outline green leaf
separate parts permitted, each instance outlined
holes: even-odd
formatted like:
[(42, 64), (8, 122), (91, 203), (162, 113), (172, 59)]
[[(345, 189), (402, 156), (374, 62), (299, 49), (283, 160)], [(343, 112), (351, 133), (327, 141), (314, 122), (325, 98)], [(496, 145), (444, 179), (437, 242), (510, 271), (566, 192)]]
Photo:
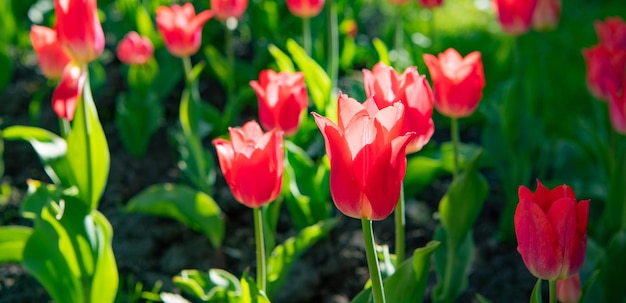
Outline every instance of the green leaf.
[(44, 207), (49, 203), (59, 201), (62, 196), (62, 191), (57, 186), (46, 184), (36, 180), (29, 179), (27, 182), (28, 188), (27, 193), (20, 205), (20, 212), (23, 217), (31, 219), (35, 219), (39, 218)]
[(388, 49), (386, 45), (382, 40), (378, 38), (374, 38), (372, 42), (377, 53), (379, 57), (379, 62), (384, 62), (387, 66), (391, 66), (391, 62), (389, 57), (389, 53)]
[(286, 54), (279, 48), (273, 44), (268, 45), (268, 50), (272, 56), (273, 56), (280, 71), (293, 72), (295, 72), (295, 68), (292, 61), (287, 54)]
[(241, 285), (241, 294), (237, 301), (239, 303), (271, 303), (267, 297), (263, 292), (258, 289), (256, 284), (254, 280), (249, 276), (248, 271), (244, 271), (244, 272), (240, 281)]
[(325, 114), (326, 104), (332, 100), (329, 100), (331, 91), (331, 81), (325, 70), (313, 59), (307, 55), (305, 50), (292, 39), (288, 39), (287, 44), (287, 48), (292, 57), (293, 61), (297, 64), (299, 68), (305, 75), (305, 82), (312, 99), (316, 110), (319, 114), (323, 115)]
[(446, 230), (446, 233), (449, 240), (448, 246), (455, 250), (462, 244), (472, 228), (481, 210), (487, 196), (488, 188), (487, 182), (478, 170), (478, 163), (483, 150), (478, 150), (468, 164), (466, 168), (452, 183), (446, 194), (442, 199), (439, 206), (439, 212), (441, 216), (441, 223)]
[(332, 218), (320, 222), (314, 225), (305, 228), (299, 232), (297, 236), (289, 238), (283, 243), (275, 247), (268, 260), (267, 287), (267, 295), (271, 298), (277, 294), (283, 284), (295, 262), (299, 259), (302, 254), (318, 241), (326, 236), (338, 222), (338, 218)]
[(80, 200), (88, 204), (91, 210), (96, 208), (106, 185), (109, 171), (110, 159), (109, 151), (107, 141), (100, 123), (89, 85), (87, 79), (83, 93), (83, 97), (79, 98), (71, 131), (67, 139), (67, 158), (71, 171), (72, 179), (71, 184), (77, 187)]
[[(443, 227), (439, 226), (435, 231), (433, 239), (441, 242), (441, 247), (434, 254), (435, 270), (438, 282), (432, 293), (432, 298), (433, 302), (446, 303), (454, 302), (457, 297), (467, 288), (468, 283), (468, 273), (473, 258), (475, 245), (471, 236), (465, 237), (463, 242), (455, 249), (448, 245), (449, 241), (449, 237)], [(451, 275), (447, 275), (449, 265), (451, 268)]]
[(2, 130), (2, 135), (5, 140), (23, 140), (29, 142), (37, 154), (41, 161), (47, 174), (54, 183), (58, 185), (62, 185), (66, 187), (70, 187), (70, 173), (68, 170), (66, 154), (67, 152), (67, 145), (64, 139), (51, 132), (41, 128), (26, 126), (12, 126)]
[(204, 193), (183, 185), (166, 184), (152, 186), (138, 194), (130, 200), (125, 208), (126, 212), (139, 212), (174, 219), (197, 231), (206, 235), (214, 247), (221, 247), (225, 231), (225, 225), (223, 219), (223, 215), (218, 205), (211, 197)]
[(626, 229), (622, 229), (621, 231), (615, 234), (607, 246), (600, 275), (600, 281), (604, 287), (606, 302), (624, 302), (624, 298), (626, 298), (626, 290), (623, 286), (624, 269), (626, 269), (626, 259), (623, 257), (626, 256)]
[(417, 194), (433, 182), (444, 173), (442, 162), (441, 160), (419, 155), (417, 156), (413, 156), (408, 159), (405, 177), (403, 180), (406, 196), (411, 197)]
[[(7, 48), (2, 46), (2, 43), (0, 43), (0, 91), (4, 90), (4, 89), (11, 81), (15, 69), (14, 62), (13, 58), (8, 51)], [(2, 17), (6, 17), (11, 14), (6, 14)], [(3, 31), (7, 30), (3, 27)]]
[(132, 93), (128, 94), (120, 93), (116, 103), (116, 108), (115, 123), (120, 135), (120, 139), (130, 154), (136, 157), (140, 157), (144, 155), (149, 144), (152, 136), (158, 129), (163, 119), (164, 114), (164, 110), (156, 95), (152, 93), (142, 97)]
[(32, 234), (32, 228), (23, 226), (4, 226), (0, 228), (0, 263), (13, 262), (22, 262), (23, 250), (26, 242)]
[(625, 226), (626, 222), (622, 222), (625, 218), (623, 217), (626, 212), (626, 186), (624, 186), (626, 183), (626, 153), (624, 153), (620, 156), (615, 156), (616, 160), (614, 166), (613, 171), (608, 188), (608, 194), (607, 199), (603, 213), (602, 222), (604, 229), (604, 233), (611, 235), (617, 234), (622, 227)]
[(204, 48), (204, 52), (207, 59), (208, 63), (213, 71), (220, 82), (224, 87), (228, 87), (230, 85), (229, 82), (233, 80), (231, 77), (230, 69), (228, 65), (228, 61), (220, 52), (215, 46), (209, 44)]
[(176, 286), (182, 289), (182, 291), (205, 302), (228, 302), (228, 293), (241, 294), (241, 286), (239, 280), (227, 271), (220, 269), (211, 269), (206, 273), (195, 270), (184, 270), (178, 275), (173, 278), (173, 281)]
[(201, 139), (195, 135), (187, 136), (182, 132), (173, 132), (173, 136), (176, 141), (180, 158), (178, 162), (178, 166), (181, 171), (188, 182), (196, 188), (208, 194), (213, 193), (213, 186), (215, 182), (216, 176), (215, 164), (213, 156), (207, 150), (202, 147)]
[(538, 279), (534, 287), (533, 288), (530, 299), (530, 303), (541, 303), (542, 301), (542, 293), (541, 288), (542, 280), (540, 279)]

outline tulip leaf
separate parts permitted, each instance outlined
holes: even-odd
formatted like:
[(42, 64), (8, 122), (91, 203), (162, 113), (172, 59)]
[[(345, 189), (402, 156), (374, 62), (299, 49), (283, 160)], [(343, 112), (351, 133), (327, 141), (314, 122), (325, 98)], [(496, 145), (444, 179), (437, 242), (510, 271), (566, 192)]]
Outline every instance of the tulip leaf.
[(31, 219), (35, 219), (39, 218), (44, 207), (49, 203), (59, 201), (62, 196), (62, 191), (57, 187), (53, 185), (47, 184), (34, 180), (27, 180), (28, 188), (27, 193), (20, 205), (20, 212), (23, 217)]
[(192, 302), (188, 300), (181, 296), (182, 295), (166, 292), (162, 292), (159, 294), (159, 298), (165, 303), (190, 303)]
[[(471, 236), (466, 236), (460, 246), (453, 248), (449, 245), (449, 237), (445, 229), (440, 225), (435, 231), (433, 239), (441, 242), (441, 247), (434, 254), (434, 263), (438, 281), (432, 295), (433, 302), (446, 303), (454, 302), (457, 297), (467, 288), (468, 283), (468, 273), (473, 258), (475, 245)], [(447, 276), (448, 271), (451, 275)]]
[(405, 191), (405, 195), (409, 197), (413, 197), (437, 179), (444, 172), (441, 160), (432, 158), (425, 156), (418, 155), (410, 157), (407, 161), (406, 173), (403, 180)]
[(290, 271), (294, 264), (300, 257), (307, 250), (319, 240), (327, 236), (330, 231), (335, 227), (338, 222), (338, 218), (332, 218), (320, 222), (314, 225), (302, 229), (296, 236), (289, 238), (279, 245), (275, 247), (268, 260), (267, 269), (268, 267), (267, 278), (267, 293), (270, 298), (276, 295), (287, 278)]
[[(411, 257), (403, 262), (393, 275), (383, 281), (386, 302), (396, 302), (400, 303), (409, 302), (423, 302), (424, 296), (428, 282), (430, 269), (431, 257), (441, 244), (437, 241), (430, 241), (424, 247), (416, 249)], [(359, 293), (352, 301), (352, 303), (366, 303), (373, 302), (370, 286)]]
[(601, 283), (604, 287), (605, 297), (606, 302), (623, 302), (626, 295), (626, 290), (623, 286), (624, 269), (626, 268), (626, 260), (624, 257), (626, 254), (626, 229), (623, 229), (614, 235), (607, 246), (605, 253), (605, 257), (602, 264), (600, 278)]
[(133, 157), (140, 157), (144, 155), (149, 144), (152, 136), (158, 129), (164, 116), (164, 110), (155, 94), (151, 93), (141, 97), (133, 93), (129, 94), (120, 93), (116, 103), (116, 108), (115, 123), (119, 132), (121, 141)]
[(626, 152), (621, 155), (616, 157), (616, 162), (608, 188), (608, 195), (603, 214), (602, 223), (606, 230), (604, 231), (606, 234), (613, 235), (626, 225), (624, 214), (626, 214), (626, 188), (623, 184), (626, 184)]
[(0, 228), (0, 263), (13, 262), (21, 262), (22, 260), (24, 246), (29, 238), (32, 234), (32, 228), (23, 226), (4, 226)]
[(44, 166), (46, 173), (55, 184), (69, 187), (70, 178), (67, 163), (66, 152), (67, 154), (67, 145), (64, 139), (51, 132), (41, 128), (26, 126), (13, 126), (5, 128), (2, 132), (2, 137), (6, 140), (23, 140), (29, 142), (37, 154)]
[(235, 81), (231, 76), (230, 69), (228, 65), (228, 61), (225, 57), (221, 55), (220, 51), (214, 46), (209, 44), (204, 48), (204, 52), (207, 58), (208, 63), (215, 74), (217, 78), (224, 87), (230, 86), (229, 81)]
[(197, 231), (206, 235), (214, 247), (221, 247), (225, 232), (225, 226), (222, 213), (216, 202), (207, 194), (184, 185), (168, 184), (152, 185), (130, 200), (125, 208), (126, 212), (139, 212), (174, 219)]
[(306, 52), (297, 42), (292, 39), (288, 39), (287, 44), (287, 48), (292, 57), (293, 61), (297, 64), (300, 70), (304, 73), (306, 85), (315, 107), (316, 112), (322, 115), (326, 114), (326, 104), (332, 100), (329, 100), (332, 86), (330, 78), (326, 72), (316, 61), (306, 54)]
[(295, 72), (295, 68), (292, 61), (287, 54), (286, 54), (276, 46), (272, 44), (268, 45), (268, 50), (272, 56), (273, 56), (280, 71), (293, 72), (291, 73)]
[(237, 294), (241, 293), (241, 285), (238, 279), (230, 273), (221, 269), (211, 269), (206, 273), (195, 270), (184, 270), (178, 275), (173, 278), (174, 284), (187, 294), (206, 302), (228, 302), (229, 293), (233, 293)]
[(240, 281), (241, 289), (241, 296), (230, 296), (238, 299), (237, 302), (244, 303), (270, 303), (270, 301), (265, 294), (265, 293), (259, 290), (254, 280), (249, 276), (248, 271), (244, 271), (244, 272)]
[(88, 83), (87, 79), (82, 96), (79, 100), (76, 109), (71, 131), (67, 139), (67, 159), (71, 172), (71, 184), (77, 187), (79, 199), (91, 207), (89, 209), (95, 209), (100, 199), (106, 185), (109, 171), (110, 159), (109, 151), (107, 141), (103, 130), (99, 120), (98, 115)]
[(530, 299), (530, 303), (542, 303), (542, 290), (541, 292), (542, 286), (542, 280), (540, 279), (538, 279), (534, 287), (533, 288)]
[[(0, 44), (0, 92), (10, 83), (14, 73), (15, 68), (14, 61), (7, 48)], [(2, 17), (10, 17), (10, 14), (6, 14)], [(6, 31), (6, 28), (3, 28), (3, 31)]]
[(385, 43), (381, 39), (377, 38), (374, 38), (372, 42), (375, 49), (379, 57), (379, 62), (382, 62), (388, 66), (391, 66), (391, 61), (390, 61), (388, 48)]

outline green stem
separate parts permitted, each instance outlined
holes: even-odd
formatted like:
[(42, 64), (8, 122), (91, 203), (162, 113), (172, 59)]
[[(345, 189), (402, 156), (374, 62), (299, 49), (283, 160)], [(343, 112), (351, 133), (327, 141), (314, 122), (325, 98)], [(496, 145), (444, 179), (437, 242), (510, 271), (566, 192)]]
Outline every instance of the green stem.
[(303, 46), (305, 50), (307, 55), (312, 56), (312, 42), (311, 31), (310, 18), (302, 18), (303, 22)]
[(440, 297), (438, 301), (441, 302), (450, 302), (455, 298), (450, 296), (450, 290), (453, 288), (455, 272), (455, 265), (456, 259), (457, 247), (451, 245), (450, 237), (447, 237), (446, 241), (448, 242), (447, 244), (445, 270), (443, 280), (443, 290), (441, 293), (446, 297)]
[(549, 286), (549, 303), (557, 303), (556, 287), (557, 281), (556, 279), (552, 280), (548, 280)]
[(224, 110), (224, 115), (222, 125), (225, 128), (231, 125), (234, 119), (234, 116), (237, 115), (239, 105), (235, 100), (234, 96), (235, 88), (235, 60), (233, 40), (234, 29), (226, 29), (225, 38), (225, 52), (226, 52), (229, 75), (227, 83), (225, 83), (227, 92), (225, 107)]
[(405, 258), (405, 228), (406, 224), (404, 186), (402, 183), (400, 190), (400, 194), (398, 203), (395, 210), (395, 232), (396, 236), (395, 240), (396, 252), (396, 269), (400, 267)]
[(396, 12), (395, 35), (395, 43), (394, 48), (396, 52), (397, 56), (396, 65), (395, 63), (396, 68), (400, 68), (401, 59), (404, 47), (403, 48), (404, 42), (403, 43), (404, 33), (403, 18), (402, 10), (399, 4), (396, 8)]
[(262, 291), (266, 291), (266, 266), (265, 249), (263, 231), (263, 219), (262, 214), (261, 207), (256, 207), (252, 209), (254, 213), (255, 236), (257, 255), (257, 287)]
[(59, 121), (59, 125), (60, 133), (61, 137), (62, 137), (66, 139), (69, 135), (71, 130), (71, 126), (70, 122), (66, 119), (64, 118), (60, 118)]
[(189, 85), (190, 84), (192, 80), (191, 77), (192, 69), (192, 65), (191, 60), (189, 56), (187, 56), (182, 58), (184, 70), (185, 72), (185, 77), (187, 85)]
[(454, 164), (453, 175), (455, 180), (457, 178), (459, 171), (459, 143), (460, 145), (459, 135), (458, 118), (451, 118), (451, 137), (453, 146)]
[(328, 65), (327, 70), (331, 80), (331, 95), (337, 89), (338, 69), (339, 48), (338, 43), (338, 25), (336, 9), (336, 5), (334, 0), (330, 0), (327, 5), (328, 7), (328, 26), (329, 30), (328, 37), (328, 53), (329, 55), (327, 59)]
[(384, 291), (378, 261), (374, 245), (374, 238), (372, 226), (372, 221), (366, 218), (362, 218), (362, 227), (364, 238), (366, 253), (367, 261), (370, 274), (370, 278), (372, 283), (372, 291), (374, 298), (374, 303), (384, 303), (385, 301)]

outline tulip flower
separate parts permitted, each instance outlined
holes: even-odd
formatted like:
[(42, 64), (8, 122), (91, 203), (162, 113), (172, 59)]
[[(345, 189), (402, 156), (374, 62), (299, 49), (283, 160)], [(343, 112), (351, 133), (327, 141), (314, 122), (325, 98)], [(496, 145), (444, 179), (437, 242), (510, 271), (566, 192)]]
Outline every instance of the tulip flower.
[(192, 4), (188, 2), (182, 6), (176, 5), (169, 7), (161, 6), (157, 9), (156, 16), (157, 27), (163, 37), (167, 49), (173, 55), (181, 58), (190, 56), (194, 54), (198, 51), (201, 44), (202, 27), (209, 19), (213, 17), (213, 12), (209, 11), (204, 11), (196, 15), (195, 10)]
[(601, 44), (588, 49), (583, 50), (583, 54), (586, 64), (586, 80), (588, 88), (593, 96), (601, 100), (609, 100), (609, 89), (611, 86), (619, 88), (623, 80), (626, 76), (626, 50), (612, 50)]
[(79, 66), (71, 63), (67, 65), (62, 74), (61, 80), (58, 86), (54, 90), (52, 98), (53, 109), (56, 114), (61, 118), (67, 119), (69, 121), (73, 120), (74, 115), (78, 101), (82, 94), (86, 76), (85, 71)]
[(626, 50), (626, 24), (621, 18), (617, 17), (608, 17), (604, 22), (596, 21), (594, 24), (599, 40), (599, 43), (605, 46), (611, 50), (617, 49)]
[(556, 285), (556, 293), (558, 301), (562, 303), (578, 303), (582, 295), (582, 288), (581, 284), (580, 275), (577, 273), (571, 277), (564, 280), (557, 280)]
[(625, 78), (622, 85), (619, 89), (614, 86), (611, 86), (610, 91), (609, 105), (609, 109), (610, 119), (614, 129), (621, 134), (626, 135), (626, 78)]
[(572, 189), (566, 185), (558, 186), (550, 191), (537, 180), (537, 189), (534, 194), (527, 187), (519, 186), (519, 200), (514, 217), (514, 223), (518, 246), (518, 250), (525, 264), (531, 273), (538, 278), (547, 280), (566, 279), (578, 273), (584, 261), (587, 242), (587, 228), (589, 209), (589, 200), (577, 202)]
[(78, 62), (87, 63), (96, 59), (103, 51), (105, 44), (105, 40), (103, 30), (98, 18), (96, 0), (55, 0), (56, 29), (58, 41), (62, 44), (73, 58)]
[(541, 31), (550, 30), (555, 28), (559, 21), (561, 10), (562, 3), (561, 0), (538, 0), (535, 10), (533, 14), (532, 25), (535, 30)]
[(248, 0), (211, 0), (211, 10), (215, 13), (215, 17), (220, 21), (224, 21), (231, 17), (237, 19), (241, 17), (245, 11), (248, 5)]
[(57, 39), (57, 35), (55, 30), (50, 28), (36, 25), (32, 25), (30, 33), (30, 39), (37, 56), (38, 62), (42, 72), (48, 79), (59, 79), (63, 73), (64, 67), (72, 60)]
[(149, 38), (140, 36), (137, 32), (131, 31), (124, 36), (117, 48), (117, 55), (120, 61), (129, 65), (142, 65), (148, 62), (153, 56), (154, 51), (152, 42)]
[(313, 113), (317, 124), (325, 139), (326, 152), (330, 161), (330, 189), (333, 200), (337, 208), (347, 216), (359, 219), (376, 220), (383, 220), (394, 210), (400, 194), (400, 190), (406, 167), (406, 159), (405, 150), (414, 135), (413, 133), (401, 133), (404, 116), (404, 106), (399, 102), (379, 110), (373, 99), (369, 98), (362, 104), (344, 94), (340, 94), (338, 102), (338, 125), (332, 122), (327, 118)]
[(424, 60), (429, 70), (434, 87), (435, 103), (436, 109), (443, 115), (454, 118), (461, 118), (471, 115), (476, 109), (482, 96), (482, 91), (485, 85), (485, 81), (482, 61), (480, 52), (472, 52), (463, 58), (456, 50), (450, 48), (445, 51), (436, 57), (430, 54), (424, 54)]
[(381, 62), (375, 65), (371, 71), (366, 69), (363, 70), (365, 91), (367, 96), (373, 98), (378, 108), (384, 108), (392, 105), (397, 102), (401, 102), (404, 106), (405, 118), (402, 124), (402, 128), (401, 133), (413, 132), (416, 134), (407, 147), (407, 153), (411, 153), (419, 151), (430, 139), (434, 131), (434, 124), (431, 117), (434, 100), (432, 91), (424, 75), (419, 75), (415, 66), (409, 67), (400, 75), (392, 68)]
[(317, 16), (321, 11), (324, 5), (325, 0), (286, 0), (287, 6), (290, 12), (294, 15), (301, 18), (309, 18)]
[(423, 7), (425, 8), (432, 9), (440, 6), (443, 4), (443, 0), (419, 0), (419, 4)]
[(297, 131), (305, 110), (308, 104), (308, 96), (304, 80), (304, 75), (300, 72), (295, 73), (283, 72), (276, 72), (270, 69), (261, 71), (258, 81), (250, 81), (250, 84), (256, 93), (259, 104), (259, 118), (264, 128), (268, 130), (275, 128), (282, 131), (287, 135), (292, 135)]
[(537, 0), (493, 0), (492, 5), (498, 17), (499, 22), (504, 32), (513, 35), (520, 35), (526, 33), (530, 28), (535, 8), (537, 4)]
[(275, 200), (280, 192), (282, 186), (284, 153), (283, 147), (282, 132), (274, 130), (264, 133), (256, 121), (249, 121), (240, 128), (229, 128), (231, 142), (220, 138), (212, 141), (216, 149), (221, 169), (235, 199), (239, 202), (251, 208), (256, 208)]

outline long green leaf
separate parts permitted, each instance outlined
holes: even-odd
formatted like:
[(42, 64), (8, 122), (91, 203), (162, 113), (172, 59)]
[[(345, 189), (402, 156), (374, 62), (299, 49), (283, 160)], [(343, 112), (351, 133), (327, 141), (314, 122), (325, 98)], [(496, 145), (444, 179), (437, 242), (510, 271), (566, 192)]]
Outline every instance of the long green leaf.
[(22, 260), (23, 250), (27, 240), (32, 234), (32, 228), (23, 226), (4, 226), (0, 228), (0, 263), (11, 262), (21, 262)]
[(313, 100), (316, 111), (320, 114), (325, 114), (326, 103), (330, 102), (331, 81), (325, 70), (313, 59), (307, 55), (305, 50), (295, 41), (292, 39), (287, 40), (287, 48), (292, 57), (293, 61), (297, 64), (299, 68), (305, 75), (305, 81), (310, 94)]
[(533, 288), (530, 298), (530, 303), (542, 303), (542, 293), (541, 288), (542, 280), (540, 279), (538, 279), (534, 287)]
[(241, 294), (241, 286), (239, 280), (229, 272), (221, 269), (210, 269), (207, 273), (196, 270), (184, 270), (178, 275), (173, 278), (174, 284), (187, 294), (206, 302), (228, 302), (229, 293)]
[(273, 56), (280, 71), (293, 72), (295, 72), (295, 68), (292, 61), (287, 54), (286, 54), (276, 46), (272, 44), (268, 45), (268, 50), (272, 56)]
[(225, 226), (222, 213), (218, 205), (211, 197), (204, 193), (183, 185), (167, 184), (153, 185), (131, 199), (125, 209), (127, 212), (139, 212), (174, 219), (207, 236), (214, 247), (221, 247), (225, 232)]
[[(433, 302), (444, 303), (449, 303), (454, 302), (459, 295), (467, 288), (469, 282), (468, 278), (468, 274), (474, 254), (474, 246), (473, 237), (467, 235), (461, 244), (455, 248), (449, 245), (449, 238), (445, 229), (440, 226), (435, 230), (434, 240), (441, 241), (441, 247), (434, 254), (434, 263), (438, 281), (432, 295)], [(448, 274), (447, 267), (451, 267), (451, 274)]]

